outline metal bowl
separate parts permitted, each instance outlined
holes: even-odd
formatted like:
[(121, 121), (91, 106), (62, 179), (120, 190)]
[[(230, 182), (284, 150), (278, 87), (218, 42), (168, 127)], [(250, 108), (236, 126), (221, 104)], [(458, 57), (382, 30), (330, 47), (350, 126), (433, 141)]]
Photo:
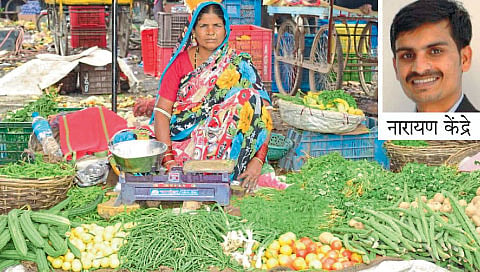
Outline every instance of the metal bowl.
[(143, 173), (150, 172), (155, 165), (163, 159), (163, 156), (167, 149), (167, 144), (154, 140), (132, 140), (118, 143), (109, 146), (110, 153), (112, 153), (116, 163), (120, 166), (120, 170), (132, 173)]

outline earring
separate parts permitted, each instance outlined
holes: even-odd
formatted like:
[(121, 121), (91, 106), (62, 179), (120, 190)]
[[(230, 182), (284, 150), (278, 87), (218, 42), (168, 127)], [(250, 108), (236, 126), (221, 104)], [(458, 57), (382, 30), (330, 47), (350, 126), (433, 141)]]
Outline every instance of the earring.
[(195, 32), (192, 32), (192, 41), (196, 41)]

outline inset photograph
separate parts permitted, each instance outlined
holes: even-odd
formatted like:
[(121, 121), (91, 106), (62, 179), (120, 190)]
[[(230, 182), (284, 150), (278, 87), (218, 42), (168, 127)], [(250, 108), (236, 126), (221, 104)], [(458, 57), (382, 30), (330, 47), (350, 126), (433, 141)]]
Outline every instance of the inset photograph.
[(409, 0), (389, 1), (383, 0), (383, 86), (380, 92), (381, 96), (382, 112), (478, 112), (480, 108), (480, 94), (477, 89), (480, 84), (478, 57), (480, 50), (480, 15), (480, 7), (475, 0), (456, 1), (450, 0), (421, 0), (415, 1)]

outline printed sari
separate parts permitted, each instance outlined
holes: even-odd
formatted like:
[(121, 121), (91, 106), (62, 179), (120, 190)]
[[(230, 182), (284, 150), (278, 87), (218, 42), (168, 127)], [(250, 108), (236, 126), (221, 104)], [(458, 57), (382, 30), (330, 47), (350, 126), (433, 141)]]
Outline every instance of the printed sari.
[[(230, 159), (235, 161), (235, 167), (232, 176), (234, 180), (245, 170), (248, 163), (266, 141), (272, 128), (272, 122), (271, 117), (266, 107), (270, 105), (270, 99), (249, 55), (245, 53), (238, 54), (228, 46), (229, 27), (228, 18), (226, 18), (227, 37), (221, 46), (211, 55), (207, 61), (182, 78), (174, 105), (170, 125), (172, 147), (176, 154), (175, 159), (180, 164), (188, 160)], [(179, 48), (172, 58), (176, 57), (178, 53), (188, 48), (187, 41), (193, 24), (191, 22)], [(227, 13), (221, 4), (214, 2), (202, 3), (197, 11), (207, 4), (219, 4), (227, 15)], [(193, 13), (192, 22), (196, 19), (197, 13)]]

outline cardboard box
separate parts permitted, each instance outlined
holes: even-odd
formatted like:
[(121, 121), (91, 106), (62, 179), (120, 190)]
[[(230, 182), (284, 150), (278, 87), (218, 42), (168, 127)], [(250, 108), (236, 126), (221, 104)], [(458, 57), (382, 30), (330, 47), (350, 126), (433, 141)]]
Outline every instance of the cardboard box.
[(39, 16), (39, 14), (18, 14), (18, 20), (29, 21), (36, 23), (37, 19)]

